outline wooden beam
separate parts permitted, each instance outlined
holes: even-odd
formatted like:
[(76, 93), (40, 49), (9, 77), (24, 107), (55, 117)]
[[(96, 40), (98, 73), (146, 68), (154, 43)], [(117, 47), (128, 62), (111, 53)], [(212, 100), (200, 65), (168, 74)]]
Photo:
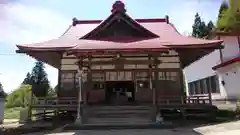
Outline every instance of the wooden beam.
[[(158, 60), (154, 59), (156, 60), (118, 60), (102, 61), (92, 61), (91, 64), (94, 65), (109, 65), (113, 64), (113, 65), (121, 63), (122, 64), (132, 64), (130, 65), (135, 64), (160, 64), (161, 62), (162, 61)], [(83, 61), (82, 64), (84, 65), (88, 65), (89, 62)]]
[[(176, 71), (176, 72), (180, 70), (180, 68), (152, 68), (152, 71)], [(103, 69), (105, 70), (101, 69), (92, 69), (91, 71), (95, 73), (102, 73), (103, 71), (108, 72), (112, 72), (119, 71), (119, 69)], [(137, 69), (136, 68), (132, 69), (122, 69), (120, 70), (124, 72), (127, 71), (137, 71), (142, 72), (146, 72), (150, 69), (145, 68), (141, 68)]]

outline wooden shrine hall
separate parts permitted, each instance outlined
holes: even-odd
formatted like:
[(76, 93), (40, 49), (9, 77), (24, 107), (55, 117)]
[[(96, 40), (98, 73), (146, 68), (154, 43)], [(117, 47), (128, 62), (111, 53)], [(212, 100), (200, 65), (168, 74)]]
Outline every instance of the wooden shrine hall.
[[(162, 19), (132, 19), (126, 12), (125, 5), (120, 1), (116, 1), (112, 7), (111, 14), (104, 20), (79, 20), (74, 18), (71, 26), (58, 38), (38, 43), (17, 45), (18, 48), (17, 53), (24, 53), (36, 59), (44, 62), (58, 69), (58, 89), (56, 98), (49, 98), (36, 95), (31, 105), (31, 109), (37, 109), (46, 108), (62, 110), (72, 112), (76, 115), (77, 119), (84, 119), (94, 117), (99, 110), (104, 110), (110, 114), (114, 110), (118, 112), (134, 109), (136, 114), (139, 108), (146, 110), (152, 111), (158, 108), (175, 105), (173, 107), (185, 105), (199, 106), (204, 105), (211, 105), (211, 91), (208, 95), (200, 97), (187, 97), (185, 94), (185, 85), (183, 72), (183, 68), (216, 49), (221, 49), (222, 40), (207, 40), (184, 36), (180, 34), (169, 20), (168, 16)], [(83, 111), (87, 111), (87, 113), (80, 113)], [(118, 118), (122, 118), (118, 113)], [(86, 123), (90, 123), (88, 119)], [(125, 117), (128, 116), (123, 113)]]

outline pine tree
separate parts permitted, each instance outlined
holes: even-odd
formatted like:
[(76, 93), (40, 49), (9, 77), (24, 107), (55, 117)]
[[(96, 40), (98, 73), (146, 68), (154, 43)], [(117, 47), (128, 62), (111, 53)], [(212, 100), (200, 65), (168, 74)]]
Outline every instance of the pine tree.
[(195, 37), (199, 37), (200, 33), (199, 27), (201, 24), (201, 19), (198, 13), (197, 12), (195, 16), (194, 25), (192, 27), (193, 31), (192, 32), (192, 36)]
[(204, 21), (201, 20), (201, 18), (198, 13), (196, 13), (194, 23), (192, 27), (193, 28), (192, 32), (192, 36), (195, 37), (200, 38), (204, 38), (204, 39), (208, 38), (214, 28), (214, 25), (211, 20), (207, 25), (206, 25)]
[(215, 30), (215, 26), (212, 21), (209, 21), (206, 28), (207, 30), (207, 34), (206, 39), (208, 39), (212, 34)]
[(27, 85), (32, 85), (32, 77), (30, 73), (28, 72), (23, 82), (21, 83), (26, 85), (29, 84)]
[(34, 95), (38, 97), (45, 97), (48, 93), (49, 87), (50, 89), (49, 82), (49, 81), (47, 77), (47, 74), (44, 69), (44, 64), (42, 62), (38, 61), (35, 65), (32, 70), (31, 76), (32, 84), (32, 90)]

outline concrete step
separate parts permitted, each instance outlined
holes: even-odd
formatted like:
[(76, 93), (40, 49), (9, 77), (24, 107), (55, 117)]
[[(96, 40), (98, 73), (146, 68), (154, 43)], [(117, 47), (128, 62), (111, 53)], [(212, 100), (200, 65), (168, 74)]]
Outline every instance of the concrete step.
[(87, 109), (88, 111), (87, 116), (88, 114), (88, 122), (86, 123), (93, 124), (103, 124), (107, 125), (118, 124), (130, 124), (147, 123), (151, 122), (151, 115), (150, 115), (152, 110), (151, 106), (95, 106), (93, 107), (88, 107)]
[(89, 112), (96, 113), (107, 114), (105, 113), (119, 114), (126, 114), (141, 113), (141, 114), (144, 113), (148, 113), (152, 110), (124, 110), (126, 109), (120, 110), (114, 110), (108, 109), (110, 110), (106, 109), (104, 110), (89, 110)]
[(103, 114), (99, 113), (94, 113), (96, 114), (88, 114), (89, 117), (94, 117), (98, 118), (96, 117), (103, 118), (136, 118), (149, 117), (149, 119), (151, 115), (149, 114), (151, 113), (145, 113), (141, 114), (139, 113), (125, 114), (115, 114), (107, 113)]
[(145, 123), (149, 123), (153, 122), (149, 119), (139, 118), (92, 118), (88, 119), (88, 124), (101, 124), (105, 125), (120, 124), (132, 124)]
[(87, 107), (90, 109), (95, 111), (108, 110), (150, 110), (153, 108), (150, 106), (96, 106), (92, 107)]

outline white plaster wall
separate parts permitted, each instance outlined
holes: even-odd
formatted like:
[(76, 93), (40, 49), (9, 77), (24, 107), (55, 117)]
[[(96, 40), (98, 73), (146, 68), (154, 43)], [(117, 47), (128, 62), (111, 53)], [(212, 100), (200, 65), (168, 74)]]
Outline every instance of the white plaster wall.
[[(219, 50), (215, 50), (215, 51), (205, 56), (199, 60), (193, 63), (189, 66), (184, 69), (184, 72), (186, 80), (186, 85), (190, 82), (191, 82), (215, 75), (218, 75), (219, 79), (219, 82), (220, 94), (212, 94), (212, 98), (215, 99), (222, 99), (227, 97), (228, 96), (234, 96), (237, 92), (236, 88), (239, 87), (240, 89), (240, 85), (236, 87), (236, 85), (240, 84), (239, 81), (237, 82), (236, 80), (240, 80), (240, 78), (239, 74), (234, 75), (224, 76), (225, 72), (231, 72), (232, 67), (227, 67), (223, 69), (221, 69), (221, 73), (215, 71), (211, 68), (219, 64), (220, 64), (220, 54)], [(237, 37), (223, 36), (219, 38), (224, 41), (224, 48), (222, 51), (223, 56), (223, 60), (226, 61), (240, 55), (240, 52)], [(224, 80), (226, 84), (228, 81), (228, 85), (223, 86), (221, 82)], [(187, 88), (187, 94), (188, 92), (188, 86)]]
[(240, 64), (238, 63), (236, 63), (231, 65), (218, 69), (218, 72), (221, 78), (225, 83), (225, 84), (226, 85), (222, 86), (223, 94), (225, 94), (228, 99), (235, 99), (240, 97)]
[[(215, 50), (215, 51), (205, 56), (198, 61), (197, 61), (193, 63), (189, 66), (184, 69), (184, 73), (186, 81), (185, 81), (187, 88), (186, 90), (187, 94), (189, 96), (188, 83), (191, 82), (205, 78), (215, 75), (217, 75), (217, 72), (212, 69), (212, 67), (218, 64), (220, 64), (220, 54), (219, 50)], [(224, 91), (222, 84), (221, 86), (221, 81), (219, 78), (219, 85), (220, 93), (212, 93), (212, 99), (215, 100), (219, 99), (223, 99), (225, 98), (224, 94), (222, 94), (225, 90)]]
[(223, 60), (225, 61), (233, 58), (239, 55), (240, 53), (237, 36), (221, 36), (220, 39), (224, 41), (224, 49), (222, 50), (223, 54)]
[(220, 54), (219, 50), (215, 50), (214, 52), (210, 53), (211, 54), (205, 56), (198, 61), (197, 61), (193, 63), (189, 66), (184, 69), (184, 73), (187, 81), (188, 83), (191, 82), (205, 78), (211, 76), (216, 75), (216, 72), (211, 68), (214, 66), (220, 63)]
[(0, 98), (0, 124), (2, 124), (4, 120), (4, 98)]

